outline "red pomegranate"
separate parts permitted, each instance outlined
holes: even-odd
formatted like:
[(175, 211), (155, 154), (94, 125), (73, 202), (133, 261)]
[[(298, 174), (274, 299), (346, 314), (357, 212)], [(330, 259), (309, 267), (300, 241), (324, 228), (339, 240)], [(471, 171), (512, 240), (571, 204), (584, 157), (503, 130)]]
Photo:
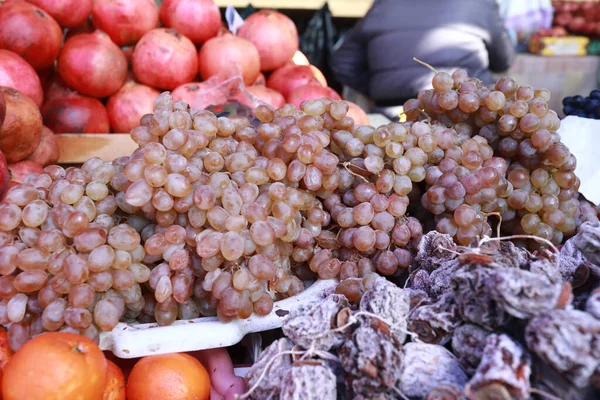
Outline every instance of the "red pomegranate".
[(308, 66), (302, 65), (287, 65), (276, 70), (270, 75), (266, 86), (281, 93), (285, 98), (296, 89), (307, 84), (315, 79), (312, 69)]
[(6, 101), (3, 92), (0, 91), (0, 130), (2, 127), (6, 114)]
[(171, 90), (194, 79), (198, 71), (198, 56), (195, 46), (190, 40), (173, 29), (157, 28), (146, 33), (136, 45), (132, 57), (132, 67), (137, 80), (144, 84), (163, 89)]
[(61, 26), (69, 28), (75, 27), (81, 25), (88, 17), (92, 9), (92, 0), (26, 0), (30, 3), (33, 4), (42, 9), (52, 16)]
[(287, 102), (296, 105), (296, 107), (300, 107), (300, 105), (303, 101), (324, 98), (329, 98), (335, 100), (341, 100), (341, 96), (331, 88), (323, 86), (315, 80), (311, 82), (292, 91), (286, 98)]
[(33, 161), (29, 160), (25, 160), (8, 165), (9, 172), (11, 177), (10, 180), (18, 183), (23, 183), (26, 176), (31, 173), (43, 173), (44, 171), (42, 166)]
[(118, 133), (128, 133), (135, 127), (139, 126), (141, 117), (146, 114), (153, 113), (153, 104), (160, 92), (148, 86), (137, 83), (133, 81), (128, 81), (120, 90), (109, 98), (106, 106), (110, 122), (113, 132)]
[(369, 125), (370, 123), (368, 116), (362, 108), (356, 104), (352, 102), (345, 100), (345, 101), (349, 106), (347, 116), (353, 118), (355, 125)]
[(164, 26), (174, 29), (187, 37), (196, 44), (201, 44), (214, 37), (218, 34), (221, 27), (221, 15), (218, 7), (213, 0), (163, 0), (160, 9), (160, 19)]
[(251, 86), (246, 88), (247, 91), (260, 102), (265, 103), (276, 109), (282, 107), (286, 102), (284, 96), (280, 93), (274, 90), (262, 85), (258, 85), (256, 86)]
[(241, 74), (246, 85), (252, 84), (260, 72), (260, 59), (259, 54), (256, 48), (250, 41), (230, 34), (227, 34), (213, 38), (208, 41), (201, 47), (198, 58), (198, 64), (201, 77), (205, 80), (224, 71), (232, 75)]
[(0, 150), (0, 199), (4, 198), (4, 195), (7, 190), (11, 175), (4, 155)]
[(58, 74), (54, 74), (47, 83), (44, 89), (44, 99), (45, 103), (58, 98), (62, 98), (67, 97), (76, 96), (79, 94), (72, 89), (68, 88), (64, 82)]
[(0, 4), (0, 48), (9, 50), (21, 56), (35, 69), (44, 68), (53, 64), (59, 54), (63, 36), (62, 29), (50, 15), (38, 7), (23, 1), (11, 1)]
[(4, 122), (0, 128), (0, 149), (6, 158), (7, 162), (12, 163), (25, 159), (32, 154), (39, 144), (43, 127), (42, 122), (42, 117), (38, 108), (32, 100), (27, 96), (14, 89), (5, 87), (0, 87), (0, 91), (3, 93), (6, 104), (6, 114)]
[(93, 22), (96, 28), (106, 32), (115, 43), (120, 46), (130, 45), (135, 43), (147, 32), (157, 27), (159, 22), (159, 10), (155, 0), (94, 0), (92, 10)]
[(264, 71), (272, 71), (284, 65), (291, 60), (298, 49), (299, 43), (297, 28), (292, 20), (279, 12), (267, 9), (264, 9), (250, 15), (238, 31), (238, 36), (249, 40), (254, 43), (260, 55), (261, 69)]
[(71, 28), (68, 29), (65, 36), (65, 41), (76, 35), (83, 34), (92, 33), (96, 30), (93, 24), (91, 16), (87, 19), (81, 24), (75, 27)]
[(317, 67), (313, 65), (309, 65), (315, 77), (319, 83), (324, 86), (328, 86), (327, 81), (324, 75)]
[(59, 149), (58, 142), (54, 133), (48, 128), (44, 126), (42, 131), (41, 140), (38, 146), (34, 152), (28, 157), (28, 160), (32, 161), (39, 165), (44, 166), (56, 163), (59, 158)]
[(211, 105), (220, 104), (227, 102), (228, 96), (220, 90), (213, 88), (209, 83), (191, 82), (182, 85), (173, 90), (172, 94), (174, 101), (184, 101), (190, 105), (193, 108), (197, 110), (202, 110)]
[(122, 86), (125, 81), (127, 73), (127, 59), (118, 46), (114, 44), (106, 34), (100, 31), (89, 34), (82, 34), (74, 36), (67, 40), (61, 51), (58, 61), (58, 73), (68, 86), (85, 95), (100, 98), (112, 95)]
[(43, 92), (40, 80), (36, 72), (23, 58), (12, 52), (0, 49), (0, 86), (13, 88), (30, 97), (38, 107), (41, 107), (43, 99)]
[(110, 125), (107, 112), (103, 104), (98, 100), (94, 98), (76, 95), (74, 96), (54, 99), (44, 104), (42, 112), (46, 126), (56, 133), (110, 133)]

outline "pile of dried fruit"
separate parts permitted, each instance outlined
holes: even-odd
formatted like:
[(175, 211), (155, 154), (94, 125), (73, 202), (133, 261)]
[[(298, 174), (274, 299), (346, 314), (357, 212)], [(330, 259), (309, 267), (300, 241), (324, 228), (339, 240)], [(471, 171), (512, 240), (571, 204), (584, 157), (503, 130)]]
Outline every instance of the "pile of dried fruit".
[[(283, 326), (284, 337), (271, 344), (263, 353), (247, 375), (249, 389), (244, 398), (259, 399), (273, 398), (288, 399), (304, 398), (308, 392), (316, 399), (498, 399), (528, 399), (537, 394), (545, 398), (576, 399), (597, 398), (600, 388), (600, 335), (599, 292), (591, 290), (600, 284), (600, 269), (590, 263), (598, 259), (600, 224), (585, 223), (578, 235), (567, 241), (559, 253), (547, 252), (544, 257), (537, 257), (509, 242), (489, 240), (476, 247), (457, 247), (449, 235), (431, 232), (422, 238), (411, 279), (406, 288), (401, 288), (374, 273), (362, 279), (352, 278), (344, 281), (348, 286), (322, 301), (292, 309)], [(354, 292), (347, 292), (351, 282)]]

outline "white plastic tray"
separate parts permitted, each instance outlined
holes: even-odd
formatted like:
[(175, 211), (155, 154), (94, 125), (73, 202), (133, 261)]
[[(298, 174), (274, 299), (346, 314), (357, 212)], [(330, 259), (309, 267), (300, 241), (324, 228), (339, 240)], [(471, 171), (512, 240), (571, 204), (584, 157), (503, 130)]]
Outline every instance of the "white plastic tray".
[(177, 352), (185, 352), (230, 346), (239, 343), (246, 334), (280, 328), (290, 308), (299, 304), (322, 299), (325, 292), (336, 284), (337, 280), (319, 280), (298, 295), (274, 303), (273, 311), (267, 316), (253, 315), (245, 320), (236, 319), (228, 323), (222, 323), (215, 317), (205, 317), (192, 320), (184, 320), (176, 321), (172, 325), (160, 327), (156, 324), (133, 324), (119, 323), (113, 331), (100, 333), (100, 349), (110, 351), (116, 356), (122, 358), (132, 358)]

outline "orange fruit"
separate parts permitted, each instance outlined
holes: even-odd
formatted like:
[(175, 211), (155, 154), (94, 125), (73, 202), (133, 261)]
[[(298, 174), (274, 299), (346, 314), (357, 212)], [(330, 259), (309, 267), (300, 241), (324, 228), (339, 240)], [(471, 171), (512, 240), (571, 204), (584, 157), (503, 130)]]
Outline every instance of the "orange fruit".
[(81, 335), (64, 332), (52, 332), (39, 335), (24, 344), (10, 359), (3, 370), (2, 391), (2, 400), (102, 400), (107, 378), (107, 362), (100, 348), (90, 339)]
[(13, 353), (8, 344), (8, 340), (7, 333), (6, 329), (0, 327), (0, 369), (3, 369), (8, 361), (12, 357)]
[(122, 371), (116, 364), (109, 360), (107, 360), (107, 382), (106, 387), (104, 393), (103, 400), (126, 400), (126, 385), (124, 375)]
[(144, 357), (137, 362), (130, 373), (127, 384), (127, 400), (208, 400), (210, 395), (210, 380), (208, 372), (197, 359), (186, 354), (180, 353), (168, 354)]

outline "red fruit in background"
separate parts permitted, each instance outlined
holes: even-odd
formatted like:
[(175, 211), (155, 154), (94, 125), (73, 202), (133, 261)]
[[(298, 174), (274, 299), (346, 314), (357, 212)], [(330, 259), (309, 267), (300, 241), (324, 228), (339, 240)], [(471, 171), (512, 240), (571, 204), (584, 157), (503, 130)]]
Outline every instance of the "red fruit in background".
[(190, 40), (173, 29), (157, 28), (146, 33), (136, 45), (132, 57), (132, 65), (134, 73), (138, 81), (149, 86), (170, 90), (178, 86), (191, 81), (196, 77), (198, 70), (198, 56), (195, 46)]
[(8, 186), (10, 179), (10, 174), (6, 160), (3, 153), (0, 150), (0, 199), (3, 198), (5, 193), (8, 188)]
[(175, 102), (181, 100), (186, 102), (193, 108), (197, 110), (202, 110), (211, 105), (221, 104), (227, 102), (228, 96), (223, 92), (213, 88), (213, 86), (207, 83), (195, 82), (191, 82), (182, 85), (173, 90), (171, 94)]
[(299, 65), (288, 65), (274, 71), (269, 77), (267, 81), (267, 87), (275, 90), (281, 93), (285, 98), (296, 89), (307, 84), (315, 79), (313, 71), (309, 66)]
[(58, 98), (45, 103), (42, 109), (42, 113), (44, 117), (44, 123), (55, 133), (110, 133), (110, 125), (107, 112), (103, 104), (98, 100), (94, 98), (76, 95), (70, 97)]
[(584, 27), (585, 23), (585, 19), (582, 17), (575, 17), (571, 22), (568, 27), (569, 30), (573, 32), (581, 32)]
[(59, 53), (63, 37), (62, 29), (50, 15), (38, 7), (23, 1), (13, 1), (0, 4), (0, 48), (9, 50), (19, 55), (36, 69), (42, 68), (52, 65)]
[(315, 77), (320, 84), (324, 86), (328, 86), (327, 80), (326, 79), (324, 75), (317, 67), (313, 65), (309, 65)]
[(33, 4), (42, 9), (52, 16), (61, 26), (69, 28), (81, 25), (88, 17), (92, 9), (92, 0), (26, 0), (30, 3)]
[(120, 46), (130, 45), (136, 42), (147, 32), (157, 27), (159, 22), (159, 10), (157, 5), (154, 0), (94, 0), (92, 11), (93, 22), (96, 28), (105, 32), (109, 35), (113, 42)]
[(250, 85), (256, 78), (260, 72), (260, 61), (259, 54), (255, 46), (248, 40), (232, 35), (225, 35), (209, 39), (201, 48), (198, 57), (199, 72), (203, 80), (209, 79), (210, 77), (229, 70), (231, 75), (241, 74), (246, 85)]
[(127, 62), (126, 58), (118, 46), (114, 44), (106, 34), (100, 31), (89, 34), (82, 34), (74, 36), (67, 40), (62, 49), (58, 61), (58, 73), (67, 85), (84, 95), (101, 98), (114, 94), (124, 84), (127, 73)]
[(120, 90), (109, 98), (106, 106), (113, 133), (128, 133), (135, 127), (140, 126), (140, 120), (143, 115), (153, 113), (153, 104), (160, 92), (148, 86), (137, 83), (133, 81), (128, 81)]
[(6, 114), (6, 101), (3, 92), (0, 91), (0, 128), (1, 130)]
[(0, 86), (13, 88), (30, 97), (38, 107), (41, 107), (43, 100), (43, 92), (41, 83), (37, 73), (25, 60), (18, 55), (10, 51), (6, 50), (0, 49)]
[(44, 88), (44, 98), (45, 104), (52, 100), (59, 98), (69, 97), (74, 96), (78, 96), (78, 93), (72, 89), (68, 88), (67, 86), (56, 72), (49, 80)]
[(555, 15), (554, 22), (557, 25), (565, 27), (569, 25), (573, 19), (573, 17), (570, 13), (566, 13), (562, 12), (564, 13), (559, 13)]
[(332, 89), (328, 87), (323, 86), (315, 80), (307, 84), (296, 89), (289, 94), (286, 98), (288, 103), (294, 104), (298, 109), (303, 101), (324, 98), (329, 98), (335, 100), (341, 100), (340, 95)]
[(19, 183), (23, 183), (26, 176), (31, 173), (44, 173), (42, 166), (33, 161), (29, 160), (24, 160), (19, 162), (7, 165), (11, 176), (11, 181)]
[(32, 161), (39, 165), (44, 166), (51, 164), (55, 164), (59, 158), (59, 148), (57, 140), (54, 133), (48, 128), (44, 125), (42, 132), (41, 139), (39, 144), (35, 151), (28, 157), (28, 160)]
[(238, 31), (238, 36), (250, 40), (256, 47), (260, 55), (261, 70), (266, 71), (272, 71), (284, 65), (292, 59), (299, 46), (299, 42), (297, 29), (293, 21), (282, 13), (268, 9), (264, 9), (250, 15)]
[(75, 27), (71, 28), (68, 29), (65, 36), (65, 41), (76, 35), (83, 34), (93, 33), (95, 30), (95, 28), (92, 21), (91, 16), (87, 19), (81, 24)]
[(355, 125), (369, 125), (370, 123), (368, 116), (362, 108), (356, 104), (352, 102), (345, 100), (349, 107), (348, 111), (346, 116), (351, 117), (354, 121)]
[(4, 154), (8, 163), (12, 163), (23, 160), (33, 153), (39, 144), (43, 127), (41, 114), (35, 103), (27, 96), (12, 88), (0, 87), (0, 91), (3, 93), (6, 104), (6, 114), (4, 122), (0, 128), (0, 149)]
[(164, 26), (174, 29), (187, 37), (196, 44), (201, 44), (214, 37), (218, 34), (221, 27), (221, 15), (218, 7), (213, 0), (164, 0), (161, 5), (160, 10), (160, 19)]
[(276, 109), (282, 107), (286, 102), (284, 96), (280, 93), (276, 91), (265, 86), (257, 85), (259, 86), (251, 86), (246, 88), (247, 91), (259, 101), (267, 104)]

